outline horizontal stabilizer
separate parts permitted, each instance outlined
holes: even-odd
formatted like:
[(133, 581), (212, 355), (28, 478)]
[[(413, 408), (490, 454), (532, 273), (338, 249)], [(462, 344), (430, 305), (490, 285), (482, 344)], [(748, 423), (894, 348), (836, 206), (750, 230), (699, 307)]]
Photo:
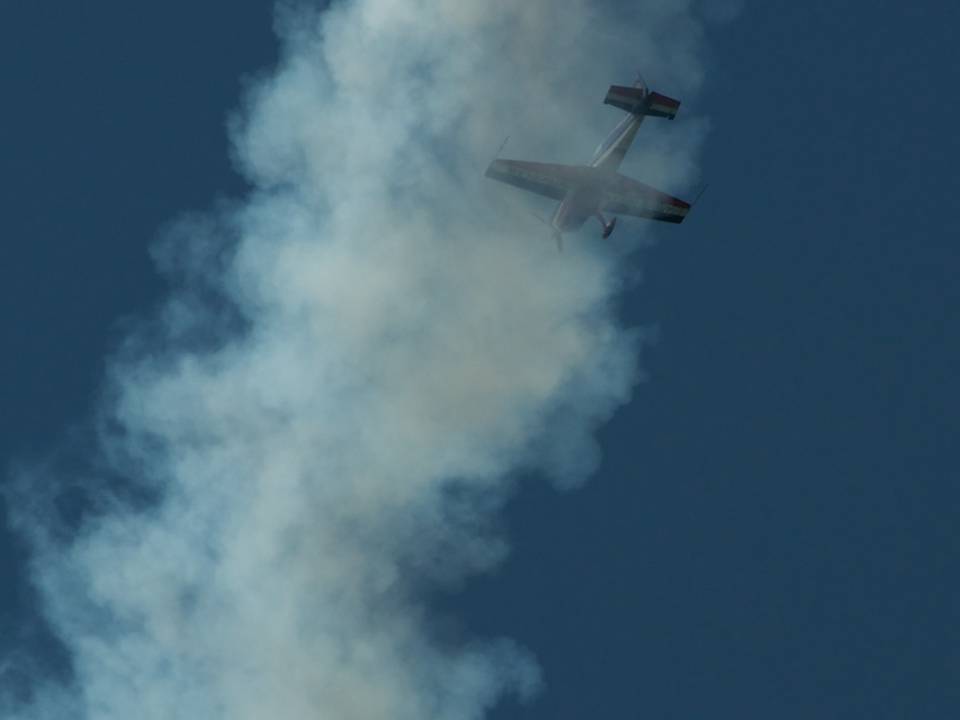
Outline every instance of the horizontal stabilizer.
[(673, 119), (677, 112), (680, 102), (659, 93), (647, 91), (644, 87), (634, 87), (611, 85), (603, 102), (636, 115), (643, 115), (661, 117)]

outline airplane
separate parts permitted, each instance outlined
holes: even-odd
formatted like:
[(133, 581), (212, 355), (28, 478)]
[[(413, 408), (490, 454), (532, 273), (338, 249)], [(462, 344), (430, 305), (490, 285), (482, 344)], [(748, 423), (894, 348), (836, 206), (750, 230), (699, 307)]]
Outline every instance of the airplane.
[(682, 222), (692, 205), (619, 173), (618, 169), (645, 117), (650, 116), (674, 119), (681, 102), (648, 89), (640, 76), (633, 86), (611, 85), (603, 103), (625, 110), (627, 114), (597, 149), (588, 165), (567, 165), (500, 159), (493, 160), (485, 172), (486, 177), (560, 201), (548, 224), (552, 229), (558, 248), (562, 248), (562, 234), (577, 230), (591, 217), (598, 219), (602, 227), (601, 237), (607, 239), (614, 230), (617, 218), (606, 219), (604, 212), (626, 215), (674, 223)]

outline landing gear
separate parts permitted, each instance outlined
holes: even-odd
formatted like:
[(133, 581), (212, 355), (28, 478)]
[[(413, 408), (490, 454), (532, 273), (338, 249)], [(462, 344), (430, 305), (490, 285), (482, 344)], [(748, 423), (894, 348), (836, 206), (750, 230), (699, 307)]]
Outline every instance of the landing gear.
[(605, 224), (602, 234), (602, 238), (605, 239), (611, 235), (615, 228), (616, 222), (616, 218), (613, 218), (609, 223)]
[(605, 239), (611, 235), (615, 228), (617, 218), (615, 217), (608, 222), (599, 211), (595, 215), (601, 224), (603, 229), (602, 232), (602, 238)]

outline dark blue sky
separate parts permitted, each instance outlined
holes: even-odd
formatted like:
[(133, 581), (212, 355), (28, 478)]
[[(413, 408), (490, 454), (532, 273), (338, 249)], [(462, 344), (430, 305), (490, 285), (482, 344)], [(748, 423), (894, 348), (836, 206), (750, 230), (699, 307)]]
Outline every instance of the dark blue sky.
[[(953, 41), (960, 11), (944, 2), (767, 3), (750, 3), (734, 23), (710, 26), (706, 90), (687, 107), (712, 119), (702, 167), (711, 188), (686, 224), (659, 233), (660, 243), (642, 254), (645, 281), (624, 297), (623, 314), (630, 323), (657, 323), (660, 341), (644, 357), (649, 380), (603, 431), (604, 463), (597, 477), (575, 494), (559, 494), (531, 478), (507, 510), (513, 555), (497, 575), (475, 581), (443, 603), (474, 633), (515, 637), (536, 652), (546, 674), (547, 692), (530, 708), (506, 705), (495, 717), (569, 718), (596, 717), (946, 718), (960, 715), (960, 452), (956, 421), (960, 398), (960, 254), (954, 198), (958, 148), (952, 114), (960, 60)], [(41, 453), (90, 407), (106, 352), (127, 317), (147, 309), (164, 292), (146, 253), (159, 228), (180, 213), (244, 191), (230, 165), (224, 115), (237, 104), (243, 76), (270, 65), (276, 56), (270, 2), (138, 5), (112, 1), (88, 5), (8, 4), (0, 13), (0, 69), (6, 94), (0, 125), (4, 157), (1, 307), (5, 331), (0, 459)], [(6, 530), (0, 536), (0, 643), (34, 624), (21, 549)]]

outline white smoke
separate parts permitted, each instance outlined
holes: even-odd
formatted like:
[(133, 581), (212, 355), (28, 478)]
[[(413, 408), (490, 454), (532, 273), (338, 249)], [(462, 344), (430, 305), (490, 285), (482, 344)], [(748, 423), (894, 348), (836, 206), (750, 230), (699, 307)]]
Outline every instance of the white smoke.
[[(531, 655), (505, 640), (440, 639), (421, 590), (494, 567), (507, 550), (491, 523), (513, 470), (541, 467), (563, 485), (581, 481), (597, 462), (591, 430), (628, 398), (636, 377), (637, 335), (618, 327), (612, 305), (621, 282), (622, 248), (643, 225), (623, 223), (611, 245), (584, 238), (559, 256), (542, 227), (525, 212), (539, 201), (482, 179), (482, 171), (504, 135), (511, 134), (511, 157), (582, 162), (619, 115), (599, 102), (610, 82), (629, 83), (641, 67), (657, 90), (687, 100), (701, 82), (700, 27), (688, 2), (642, 0), (624, 8), (573, 0), (558, 10), (547, 0), (345, 0), (325, 9), (285, 3), (277, 12), (283, 59), (274, 73), (257, 81), (233, 126), (235, 162), (256, 189), (241, 204), (180, 222), (157, 252), (158, 265), (176, 287), (158, 321), (133, 334), (111, 363), (97, 428), (102, 478), (82, 481), (97, 501), (79, 530), (58, 536), (43, 513), (21, 509), (20, 523), (35, 545), (34, 575), (51, 626), (71, 653), (74, 679), (64, 686), (36, 684), (33, 700), (4, 716), (46, 718), (423, 720), (480, 718), (506, 692), (529, 697), (541, 680)], [(679, 120), (668, 135), (649, 123), (626, 169), (671, 191), (693, 180), (700, 123)], [(109, 492), (118, 475), (153, 500), (129, 510)], [(57, 481), (36, 470), (23, 480), (28, 494)]]

